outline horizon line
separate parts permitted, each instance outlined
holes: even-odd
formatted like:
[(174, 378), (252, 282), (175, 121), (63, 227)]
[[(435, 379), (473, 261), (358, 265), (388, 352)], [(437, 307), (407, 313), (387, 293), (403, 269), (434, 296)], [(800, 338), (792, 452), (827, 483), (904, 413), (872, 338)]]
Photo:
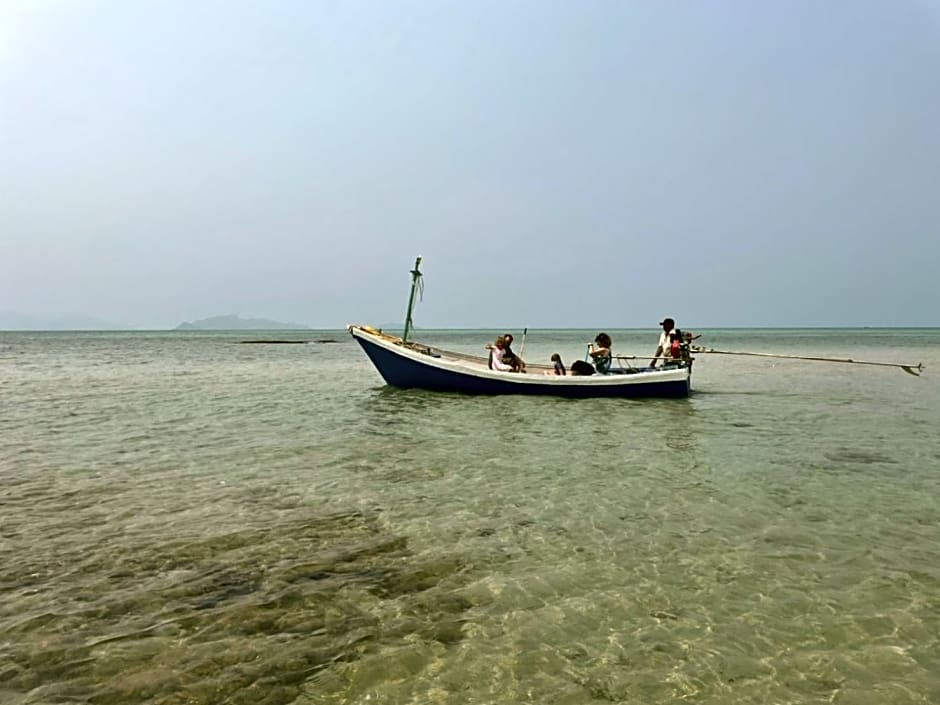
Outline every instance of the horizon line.
[[(331, 332), (346, 331), (347, 325), (330, 327), (274, 328), (190, 328), (186, 329), (155, 327), (134, 328), (130, 327), (110, 328), (20, 328), (0, 329), (1, 333), (212, 333), (264, 332), (299, 333), (327, 331)], [(805, 325), (701, 325), (695, 326), (693, 330), (912, 330), (933, 330), (940, 329), (940, 325), (829, 325), (825, 324)], [(413, 327), (413, 331), (439, 332), (518, 330), (518, 326), (495, 326), (449, 327)], [(604, 327), (590, 326), (570, 326), (540, 327), (522, 326), (523, 330), (540, 331), (592, 331)], [(631, 331), (659, 330), (659, 326), (606, 327), (606, 330)], [(387, 331), (399, 331), (404, 329), (401, 325), (380, 327), (376, 329)]]

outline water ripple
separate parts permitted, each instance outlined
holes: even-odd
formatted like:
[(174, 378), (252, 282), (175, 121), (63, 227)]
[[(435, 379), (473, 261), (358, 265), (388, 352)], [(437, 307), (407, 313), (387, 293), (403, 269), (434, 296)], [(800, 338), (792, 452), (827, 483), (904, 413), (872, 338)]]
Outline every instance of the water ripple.
[[(342, 341), (331, 345), (233, 345), (239, 338), (223, 334), (19, 334), (4, 343), (0, 424), (0, 702), (16, 705), (61, 702), (107, 704), (432, 702), (436, 703), (935, 702), (940, 689), (935, 655), (940, 649), (940, 517), (936, 504), (940, 388), (931, 380), (780, 365), (770, 377), (754, 362), (706, 361), (696, 370), (700, 393), (685, 401), (494, 399), (387, 389), (348, 339), (338, 332), (315, 337)], [(912, 352), (910, 340), (880, 332), (857, 341), (873, 358)], [(584, 333), (559, 332), (550, 340), (528, 342), (535, 359), (580, 340)], [(922, 334), (917, 351), (932, 370), (940, 360), (940, 338)], [(478, 333), (443, 333), (430, 343), (478, 349)], [(771, 341), (797, 352), (820, 339), (781, 332)]]

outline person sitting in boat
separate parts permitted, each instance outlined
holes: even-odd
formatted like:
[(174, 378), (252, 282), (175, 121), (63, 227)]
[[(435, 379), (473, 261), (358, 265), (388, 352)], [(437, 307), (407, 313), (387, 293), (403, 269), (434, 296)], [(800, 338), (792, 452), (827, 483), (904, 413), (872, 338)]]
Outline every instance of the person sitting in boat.
[(589, 376), (595, 374), (595, 368), (590, 363), (579, 359), (572, 362), (570, 366), (569, 373), (572, 376)]
[(553, 363), (553, 370), (547, 371), (544, 373), (548, 375), (564, 376), (568, 373), (563, 363), (559, 353), (554, 353), (550, 356)]
[(696, 335), (689, 331), (681, 331), (676, 328), (670, 336), (671, 350), (671, 356), (688, 364), (691, 364), (692, 341), (702, 336)]
[(596, 336), (593, 343), (589, 344), (589, 348), (588, 352), (591, 359), (597, 372), (604, 374), (608, 373), (610, 369), (612, 360), (612, 354), (611, 349), (612, 345), (612, 341), (609, 335), (602, 332)]
[(674, 359), (681, 359), (682, 355), (682, 348), (684, 344), (684, 335), (681, 330), (675, 329), (670, 335), (670, 342), (667, 357), (670, 357)]
[(514, 372), (525, 373), (525, 362), (511, 350), (511, 345), (514, 339), (512, 335), (508, 333), (502, 336), (504, 341), (503, 357), (502, 359), (503, 363), (510, 365)]
[(671, 318), (666, 318), (659, 323), (663, 330), (660, 336), (658, 345), (653, 358), (650, 362), (650, 368), (655, 368), (659, 360), (668, 357), (670, 348), (670, 336), (675, 327), (675, 321)]
[(512, 365), (504, 361), (506, 345), (504, 336), (498, 336), (493, 345), (488, 345), (490, 352), (488, 364), (489, 368), (495, 370), (500, 371), (513, 372)]

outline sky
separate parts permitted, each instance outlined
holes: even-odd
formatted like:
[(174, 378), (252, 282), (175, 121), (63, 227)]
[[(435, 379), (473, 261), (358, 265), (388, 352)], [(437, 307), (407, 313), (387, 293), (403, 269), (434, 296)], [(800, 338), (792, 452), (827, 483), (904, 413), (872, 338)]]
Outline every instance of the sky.
[(684, 328), (738, 326), (940, 326), (940, 0), (641, 2), (637, 0), (519, 1), (115, 0), (3, 0), (0, 4), (0, 311), (37, 321), (78, 313), (136, 328), (168, 328), (186, 320), (231, 313), (327, 327), (403, 320), (414, 258), (422, 254), (426, 290), (413, 318), (423, 328), (652, 328), (667, 315)]

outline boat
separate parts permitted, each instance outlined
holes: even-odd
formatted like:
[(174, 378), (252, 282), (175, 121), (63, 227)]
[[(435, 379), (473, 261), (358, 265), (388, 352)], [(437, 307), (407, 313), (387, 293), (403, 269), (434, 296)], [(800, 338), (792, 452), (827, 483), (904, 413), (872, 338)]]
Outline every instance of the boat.
[(384, 333), (367, 325), (350, 325), (346, 329), (360, 345), (386, 383), (393, 387), (422, 389), (431, 391), (489, 395), (514, 394), (552, 396), (574, 398), (609, 397), (633, 398), (648, 397), (680, 398), (689, 396), (691, 389), (691, 366), (684, 364), (670, 368), (649, 370), (626, 367), (587, 376), (543, 374), (547, 367), (527, 364), (528, 373), (505, 372), (488, 369), (487, 357), (470, 355), (412, 342)]
[(691, 391), (692, 358), (670, 361), (661, 368), (634, 367), (628, 357), (615, 357), (617, 365), (608, 372), (588, 375), (564, 375), (544, 374), (551, 369), (546, 366), (527, 364), (527, 372), (507, 372), (490, 369), (487, 357), (446, 350), (408, 340), (411, 327), (415, 293), (422, 275), (419, 269), (422, 257), (418, 257), (412, 275), (412, 286), (402, 337), (397, 337), (367, 325), (348, 325), (347, 330), (362, 348), (384, 381), (392, 387), (421, 389), (429, 391), (487, 395), (517, 394), (577, 398), (613, 397), (628, 398), (656, 397), (663, 398), (687, 398)]

